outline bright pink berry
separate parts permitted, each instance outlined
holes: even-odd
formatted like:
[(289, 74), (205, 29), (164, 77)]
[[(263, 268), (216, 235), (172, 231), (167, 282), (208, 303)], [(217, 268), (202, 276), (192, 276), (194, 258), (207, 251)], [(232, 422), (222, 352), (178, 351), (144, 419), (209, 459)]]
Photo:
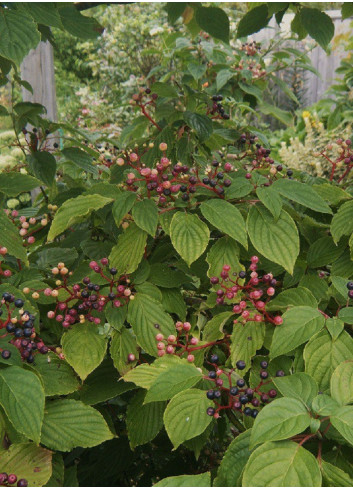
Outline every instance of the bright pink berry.
[(198, 338), (194, 337), (192, 339), (191, 337), (190, 344), (193, 345), (197, 345), (199, 341)]
[(246, 310), (241, 313), (243, 314), (241, 314), (244, 319), (247, 319), (248, 318), (250, 313), (248, 313), (250, 312)]
[(157, 345), (157, 349), (160, 350), (164, 350), (165, 348), (165, 344), (162, 342), (158, 342)]
[(156, 340), (160, 342), (163, 341), (164, 337), (163, 334), (159, 333), (158, 333), (155, 338), (156, 338)]
[(237, 314), (240, 314), (242, 310), (243, 309), (239, 306), (241, 305), (235, 305), (233, 308), (233, 312)]
[(189, 322), (184, 322), (183, 325), (184, 332), (185, 331), (187, 332), (191, 330), (191, 324)]
[(261, 310), (264, 309), (265, 305), (266, 304), (262, 301), (258, 301), (255, 305), (257, 309)]
[(281, 316), (276, 316), (275, 318), (274, 316), (274, 320), (273, 318), (275, 324), (277, 325), (281, 325), (283, 322), (283, 320)]
[(249, 267), (250, 270), (252, 271), (256, 271), (257, 267), (258, 266), (254, 263), (252, 263)]
[(252, 256), (251, 258), (251, 262), (254, 263), (258, 263), (259, 259), (259, 257), (257, 256)]
[(166, 353), (169, 354), (173, 354), (174, 352), (174, 347), (170, 345), (169, 344), (166, 348)]
[(261, 291), (257, 290), (255, 291), (253, 291), (252, 296), (254, 299), (258, 299), (260, 298), (262, 294)]
[(275, 293), (275, 289), (273, 287), (269, 287), (267, 290), (267, 295), (269, 296), (273, 296)]
[(231, 163), (227, 162), (228, 163), (225, 163), (224, 167), (224, 171), (228, 172), (232, 170), (233, 167), (232, 167)]
[(174, 343), (176, 340), (176, 339), (175, 335), (169, 335), (167, 340), (169, 344), (170, 343)]
[(27, 240), (29, 244), (33, 244), (35, 241), (35, 237), (33, 236), (28, 237), (28, 240)]
[(92, 270), (99, 265), (97, 263), (96, 261), (91, 261), (89, 264), (89, 266)]
[(129, 363), (130, 362), (134, 362), (136, 359), (135, 355), (133, 354), (129, 354), (127, 359)]
[(98, 325), (99, 324), (101, 323), (101, 319), (97, 317), (94, 318), (94, 323)]
[(248, 306), (247, 305), (246, 301), (241, 301), (239, 304), (242, 309), (244, 309)]
[(11, 277), (12, 273), (10, 270), (6, 270), (3, 272), (5, 277)]
[(191, 363), (194, 361), (194, 355), (190, 354), (187, 356), (187, 361)]
[(55, 316), (55, 312), (53, 311), (48, 311), (47, 316), (49, 319), (53, 319)]
[(262, 315), (255, 314), (257, 315), (254, 316), (254, 320), (257, 322), (261, 322), (263, 319)]

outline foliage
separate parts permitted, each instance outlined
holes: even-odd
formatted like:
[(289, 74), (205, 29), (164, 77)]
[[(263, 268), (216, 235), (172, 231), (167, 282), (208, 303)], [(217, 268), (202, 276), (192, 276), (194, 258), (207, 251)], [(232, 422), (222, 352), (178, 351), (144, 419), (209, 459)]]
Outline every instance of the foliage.
[[(235, 54), (228, 45), (227, 15), (221, 8), (168, 4), (169, 22), (175, 22), (181, 14), (195, 37), (193, 42), (177, 31), (170, 40), (170, 71), (130, 96), (135, 118), (120, 134), (110, 138), (64, 124), (49, 122), (40, 104), (16, 102), (3, 115), (11, 120), (23, 158), (15, 166), (0, 173), (1, 210), (0, 273), (0, 407), (0, 484), (24, 486), (126, 485), (133, 486), (352, 486), (353, 415), (352, 260), (353, 233), (352, 140), (336, 141), (337, 154), (322, 154), (331, 166), (328, 178), (319, 178), (282, 163), (272, 154), (265, 134), (252, 125), (253, 107), (286, 120), (286, 115), (262, 101), (268, 74), (257, 76), (239, 65), (247, 54), (258, 56), (256, 44), (241, 44)], [(241, 33), (260, 28), (257, 9), (268, 12), (270, 3), (254, 7), (237, 25)], [(313, 33), (311, 25), (326, 25), (320, 12), (309, 26), (305, 20), (309, 8), (299, 5), (298, 16), (322, 45), (328, 37), (321, 28)], [(7, 201), (40, 189), (26, 209), (11, 209)], [(57, 130), (63, 131), (62, 146), (55, 143)]]

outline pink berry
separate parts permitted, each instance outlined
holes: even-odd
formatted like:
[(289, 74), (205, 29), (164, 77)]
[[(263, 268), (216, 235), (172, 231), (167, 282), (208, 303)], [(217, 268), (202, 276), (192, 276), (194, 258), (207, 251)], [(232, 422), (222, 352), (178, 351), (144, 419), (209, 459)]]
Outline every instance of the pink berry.
[(128, 362), (133, 362), (137, 359), (136, 358), (134, 354), (129, 354), (127, 360), (128, 358)]
[(230, 265), (227, 265), (227, 264), (223, 266), (223, 270), (228, 271), (231, 269)]
[(168, 345), (166, 349), (166, 353), (169, 354), (173, 354), (174, 352), (174, 347), (170, 345)]
[(155, 338), (156, 338), (156, 340), (160, 342), (161, 340), (162, 342), (164, 338), (163, 334), (159, 333), (158, 333)]
[(250, 313), (248, 312), (250, 311), (246, 311), (246, 310), (241, 313), (243, 314), (241, 314), (244, 319), (247, 319), (248, 318)]
[(233, 308), (233, 312), (236, 314), (240, 314), (242, 310), (243, 309), (239, 306), (241, 305), (235, 305)]
[(263, 319), (262, 315), (257, 314), (254, 316), (254, 320), (257, 322), (261, 322)]
[(94, 318), (94, 323), (97, 325), (101, 323), (101, 319), (97, 317)]
[(158, 352), (158, 356), (161, 357), (165, 355), (165, 350), (159, 350)]
[(239, 304), (242, 309), (245, 309), (247, 306), (246, 301), (241, 301)]
[(194, 355), (190, 354), (187, 356), (187, 361), (191, 363), (194, 361)]
[(12, 273), (10, 270), (5, 270), (4, 272), (4, 276), (7, 277), (11, 277)]
[(190, 344), (193, 345), (197, 345), (199, 341), (198, 338), (193, 337), (192, 339), (191, 337)]
[(108, 258), (102, 258), (100, 261), (103, 266), (109, 265), (108, 264)]
[(184, 322), (183, 325), (184, 332), (185, 331), (187, 332), (191, 330), (191, 324), (189, 322)]
[(157, 347), (158, 350), (164, 350), (165, 348), (165, 344), (162, 342), (158, 342)]
[(47, 316), (49, 319), (53, 319), (55, 316), (55, 312), (53, 311), (48, 311)]
[(275, 318), (274, 316), (274, 320), (273, 318), (275, 324), (277, 325), (281, 325), (283, 322), (283, 320), (281, 316), (276, 316)]
[(135, 153), (131, 153), (129, 157), (130, 161), (132, 162), (136, 162), (138, 159), (138, 155)]
[(273, 296), (275, 293), (275, 289), (273, 287), (269, 287), (267, 290), (267, 295), (269, 296)]
[(251, 258), (251, 262), (254, 263), (258, 263), (259, 259), (259, 257), (257, 256), (252, 256)]
[(225, 163), (224, 167), (224, 171), (228, 172), (232, 170), (233, 167), (232, 167), (231, 163), (227, 162), (228, 163)]
[(176, 339), (175, 335), (169, 335), (167, 340), (169, 344), (170, 343), (174, 343), (176, 340)]
[(44, 295), (46, 296), (50, 296), (52, 291), (50, 288), (46, 288), (44, 291)]
[(89, 266), (92, 270), (97, 266), (98, 266), (97, 262), (95, 261), (91, 261), (89, 264)]
[(258, 301), (255, 305), (257, 309), (261, 310), (264, 309), (265, 305), (266, 304), (262, 301)]

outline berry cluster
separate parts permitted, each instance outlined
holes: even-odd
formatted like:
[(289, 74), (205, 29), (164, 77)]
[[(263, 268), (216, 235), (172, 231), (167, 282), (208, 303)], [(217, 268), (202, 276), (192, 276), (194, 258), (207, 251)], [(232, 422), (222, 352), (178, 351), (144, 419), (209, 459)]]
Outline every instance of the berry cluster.
[(192, 352), (199, 349), (206, 348), (216, 343), (204, 344), (201, 346), (197, 346), (199, 342), (198, 338), (190, 335), (191, 325), (189, 322), (184, 322), (178, 321), (175, 326), (176, 328), (176, 335), (169, 335), (167, 339), (165, 339), (162, 333), (158, 333), (155, 338), (157, 342), (158, 356), (161, 357), (167, 354), (180, 356), (187, 355), (187, 359), (191, 364), (194, 360), (194, 356)]
[(198, 170), (179, 163), (173, 165), (170, 159), (166, 157), (167, 143), (161, 143), (158, 148), (164, 153), (154, 168), (150, 168), (141, 163), (140, 157), (136, 152), (132, 152), (124, 158), (120, 157), (116, 161), (119, 166), (128, 165), (134, 170), (127, 174), (126, 184), (129, 191), (138, 191), (141, 184), (145, 185), (148, 197), (159, 196), (158, 202), (162, 205), (179, 197), (184, 201), (188, 201), (191, 195), (197, 191), (197, 187), (201, 187), (206, 188), (220, 196), (223, 196), (225, 189), (231, 185), (232, 181), (228, 178), (224, 178), (226, 174), (233, 170), (233, 166), (228, 162), (224, 163), (222, 168), (219, 167), (223, 164), (217, 160), (213, 160), (210, 166), (206, 167), (205, 172), (205, 176), (201, 177)]
[(223, 95), (216, 95), (212, 96), (212, 108), (208, 110), (207, 114), (210, 114), (214, 115), (219, 114), (219, 117), (217, 117), (225, 120), (229, 120), (230, 116), (226, 113), (222, 104), (221, 103), (223, 99)]
[[(89, 265), (92, 270), (106, 280), (107, 284), (103, 286), (93, 283), (89, 277), (83, 278), (82, 283), (68, 284), (67, 276), (72, 274), (62, 261), (51, 270), (54, 277), (61, 276), (55, 282), (55, 287), (48, 287), (44, 289), (32, 291), (29, 287), (25, 287), (22, 291), (26, 294), (32, 293), (32, 299), (38, 300), (42, 291), (46, 297), (53, 297), (56, 301), (55, 309), (48, 311), (47, 316), (50, 319), (54, 319), (67, 328), (76, 323), (83, 323), (87, 320), (96, 324), (100, 324), (100, 318), (93, 315), (93, 311), (102, 312), (109, 303), (115, 308), (119, 308), (134, 299), (131, 288), (129, 278), (125, 275), (116, 278), (118, 272), (116, 268), (108, 268), (108, 258), (101, 258), (100, 265), (95, 261), (91, 261)], [(105, 287), (109, 289), (105, 291), (100, 290)]]
[(0, 486), (6, 486), (4, 487), (12, 486), (17, 483), (17, 487), (27, 487), (29, 482), (25, 479), (18, 479), (18, 477), (14, 474), (8, 474), (4, 472), (0, 474)]
[(350, 173), (353, 168), (353, 157), (352, 142), (350, 139), (344, 140), (340, 138), (335, 141), (335, 144), (330, 144), (325, 147), (321, 152), (314, 153), (314, 156), (317, 157), (321, 156), (330, 164), (331, 168), (330, 177), (330, 181), (332, 181), (337, 173), (338, 175), (337, 183), (341, 183)]
[(29, 245), (34, 243), (35, 239), (34, 234), (40, 231), (47, 226), (48, 220), (46, 215), (40, 218), (32, 217), (28, 218), (24, 216), (19, 216), (19, 212), (16, 210), (11, 211), (6, 208), (5, 212), (10, 218), (14, 224), (19, 230), (19, 234), (25, 241), (24, 246)]
[(263, 77), (266, 75), (266, 71), (255, 56), (257, 55), (261, 48), (260, 43), (252, 42), (242, 44), (241, 50), (246, 54), (246, 59), (241, 59), (233, 68), (240, 72), (243, 70), (247, 70), (247, 77), (242, 78), (244, 82), (248, 81), (248, 73), (250, 72), (253, 79), (258, 79)]
[(31, 130), (24, 128), (22, 129), (22, 133), (26, 136), (29, 152), (45, 151), (49, 151), (53, 148), (55, 149), (59, 147), (57, 142), (52, 143), (52, 139), (56, 136), (50, 136), (51, 132), (48, 128), (44, 130), (40, 128), (38, 129), (35, 127)]
[(218, 287), (216, 292), (217, 296), (216, 300), (218, 304), (224, 304), (226, 300), (232, 301), (235, 300), (239, 303), (233, 306), (233, 312), (239, 315), (238, 319), (234, 320), (234, 324), (240, 322), (244, 324), (248, 321), (262, 322), (266, 321), (276, 325), (281, 325), (283, 321), (282, 316), (271, 316), (266, 310), (266, 306), (268, 302), (275, 294), (275, 288), (277, 284), (277, 280), (273, 278), (273, 274), (266, 274), (260, 277), (257, 271), (257, 264), (260, 259), (256, 256), (252, 256), (248, 272), (243, 271), (231, 273), (231, 265), (224, 265), (219, 278), (215, 276), (210, 279), (211, 284)]
[(348, 292), (348, 297), (349, 299), (353, 299), (353, 282), (351, 281), (349, 281), (346, 286), (347, 286)]
[[(5, 329), (6, 333), (1, 337), (8, 337), (10, 343), (16, 347), (19, 351), (23, 360), (27, 361), (27, 363), (33, 363), (35, 353), (47, 354), (49, 349), (37, 335), (34, 326), (35, 316), (28, 311), (23, 309), (24, 301), (20, 298), (16, 299), (10, 292), (4, 292), (0, 304), (0, 330)], [(1, 352), (1, 356), (4, 360), (8, 360), (11, 356), (11, 351), (4, 348), (0, 348)], [(5, 310), (6, 317), (2, 318)]]
[[(243, 414), (255, 418), (259, 412), (257, 408), (266, 404), (277, 396), (277, 390), (271, 389), (267, 392), (262, 392), (262, 387), (271, 382), (267, 369), (268, 365), (268, 361), (262, 361), (260, 365), (260, 382), (255, 388), (248, 388), (244, 379), (240, 378), (236, 381), (236, 385), (232, 385), (232, 374), (234, 369), (227, 371), (218, 367), (219, 357), (215, 354), (211, 355), (209, 363), (213, 366), (214, 370), (209, 371), (205, 379), (214, 382), (215, 388), (208, 390), (206, 394), (208, 399), (214, 402), (215, 407), (211, 406), (207, 408), (207, 414), (216, 418), (220, 418), (220, 411), (229, 409)], [(236, 364), (237, 370), (244, 370), (246, 366), (245, 361), (239, 360)], [(276, 376), (281, 378), (285, 373), (281, 370), (276, 372)], [(224, 376), (228, 381), (226, 386), (222, 376)]]

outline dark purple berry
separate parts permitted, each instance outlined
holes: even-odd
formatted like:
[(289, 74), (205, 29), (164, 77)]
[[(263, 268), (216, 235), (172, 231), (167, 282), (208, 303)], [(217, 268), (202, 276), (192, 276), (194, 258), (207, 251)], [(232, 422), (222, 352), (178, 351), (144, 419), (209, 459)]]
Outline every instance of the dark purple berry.
[(209, 407), (208, 409), (207, 407), (207, 415), (212, 416), (215, 414), (215, 409), (213, 407)]
[(233, 386), (235, 387), (231, 387), (230, 390), (230, 394), (231, 396), (235, 396), (237, 395), (239, 391), (237, 387)]
[(268, 362), (266, 361), (261, 361), (260, 365), (262, 369), (267, 369), (268, 365)]
[(215, 396), (215, 394), (213, 390), (209, 390), (206, 395), (208, 399), (213, 400)]
[(244, 361), (240, 360), (236, 362), (236, 365), (237, 369), (241, 370), (245, 369), (246, 365), (246, 363)]
[(285, 376), (285, 374), (283, 370), (280, 370), (276, 372), (276, 377), (281, 377)]
[(245, 380), (243, 379), (238, 379), (237, 382), (236, 381), (238, 387), (243, 388), (245, 385)]

